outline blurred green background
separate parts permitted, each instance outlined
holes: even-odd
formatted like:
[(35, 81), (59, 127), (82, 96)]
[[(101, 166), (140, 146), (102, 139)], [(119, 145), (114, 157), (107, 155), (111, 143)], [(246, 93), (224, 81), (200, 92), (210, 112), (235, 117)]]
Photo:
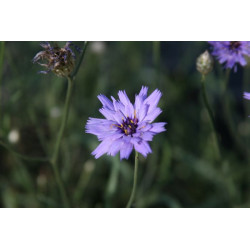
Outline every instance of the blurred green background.
[[(159, 104), (163, 111), (156, 121), (167, 122), (167, 131), (156, 136), (150, 144), (154, 152), (145, 159), (140, 155), (139, 166), (138, 184), (135, 202), (135, 207), (250, 207), (250, 156), (249, 152), (250, 124), (250, 102), (242, 99), (243, 91), (250, 91), (250, 67), (238, 68), (237, 73), (231, 72), (228, 80), (222, 66), (215, 61), (214, 69), (206, 78), (206, 87), (209, 100), (215, 116), (220, 146), (220, 155), (215, 143), (214, 135), (201, 93), (201, 75), (196, 70), (196, 58), (209, 47), (208, 42), (90, 42), (75, 81), (74, 89), (69, 118), (60, 151), (59, 162), (60, 171), (73, 207), (125, 207), (132, 189), (134, 162), (134, 153), (126, 160), (120, 161), (119, 157), (103, 156), (97, 160), (90, 154), (99, 144), (96, 136), (85, 133), (85, 125), (88, 117), (103, 118), (98, 109), (102, 106), (97, 98), (98, 94), (117, 97), (118, 91), (125, 89), (133, 103), (135, 94), (139, 92), (142, 85), (148, 86), (150, 94), (156, 87), (164, 93)], [(61, 118), (67, 87), (66, 79), (57, 77), (52, 73), (45, 75), (37, 73), (42, 67), (31, 62), (36, 53), (42, 50), (38, 42), (1, 42), (0, 58), (4, 60), (0, 68), (0, 140), (6, 143), (12, 149), (22, 154), (35, 157), (43, 157), (52, 154)], [(46, 163), (25, 161), (0, 145), (0, 207), (63, 207), (51, 166)], [(84, 42), (73, 42), (82, 49)], [(227, 81), (227, 91), (222, 90)], [(59, 46), (64, 46), (65, 42), (58, 42)]]

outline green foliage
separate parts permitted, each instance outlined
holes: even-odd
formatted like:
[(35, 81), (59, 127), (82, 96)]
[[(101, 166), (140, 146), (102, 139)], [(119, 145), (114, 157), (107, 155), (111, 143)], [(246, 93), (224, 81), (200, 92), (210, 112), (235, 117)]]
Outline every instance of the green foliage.
[[(163, 42), (156, 44), (149, 42), (114, 42), (96, 43), (89, 43), (85, 57), (75, 78), (72, 101), (68, 120), (59, 155), (59, 164), (60, 172), (73, 207), (126, 207), (132, 188), (134, 166), (134, 154), (126, 161), (120, 161), (118, 157), (103, 156), (97, 160), (90, 154), (98, 144), (97, 137), (85, 133), (85, 125), (88, 117), (102, 117), (98, 110), (102, 106), (96, 96), (101, 93), (107, 96), (116, 96), (119, 89), (125, 89), (131, 100), (143, 85), (148, 85), (150, 93), (157, 87), (164, 93), (159, 105), (164, 110), (157, 120), (167, 122), (167, 132), (157, 135), (151, 143), (153, 152), (146, 160), (140, 155), (135, 203), (136, 207), (250, 207), (249, 193), (250, 189), (249, 147), (250, 129), (248, 117), (250, 113), (250, 104), (242, 99), (243, 90), (249, 91), (250, 71), (249, 66), (230, 74), (227, 90), (222, 90), (227, 77), (221, 66), (215, 62), (215, 68), (206, 78), (206, 89), (209, 102), (213, 111), (221, 149), (221, 158), (216, 152), (215, 137), (201, 93), (201, 75), (195, 70), (196, 58), (210, 47), (204, 42)], [(14, 151), (27, 156), (38, 158), (51, 157), (60, 125), (67, 88), (67, 80), (51, 74), (46, 75), (36, 74), (42, 68), (31, 63), (32, 59), (40, 49), (38, 42), (5, 42), (0, 51), (3, 59), (0, 70), (0, 105), (0, 140), (6, 143)], [(59, 207), (63, 206), (50, 163), (43, 161), (29, 161), (18, 156), (0, 145), (0, 207)], [(15, 129), (19, 134), (19, 139), (15, 142), (11, 141), (9, 133)], [(76, 46), (83, 47), (84, 42), (76, 42)]]

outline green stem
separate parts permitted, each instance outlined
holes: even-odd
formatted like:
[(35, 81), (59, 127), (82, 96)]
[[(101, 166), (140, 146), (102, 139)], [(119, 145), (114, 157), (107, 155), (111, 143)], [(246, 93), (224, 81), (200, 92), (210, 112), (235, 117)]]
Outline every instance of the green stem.
[[(1, 90), (2, 86), (2, 82), (3, 66), (4, 54), (5, 46), (5, 42), (3, 41), (1, 42), (0, 43), (0, 119), (2, 118), (1, 110), (2, 104), (2, 92)], [(1, 120), (0, 120), (0, 124), (2, 123)], [(0, 134), (1, 132), (1, 127), (0, 129)]]
[(207, 111), (209, 115), (209, 116), (212, 126), (213, 131), (216, 137), (215, 139), (216, 143), (216, 146), (218, 151), (219, 157), (221, 156), (220, 153), (221, 155), (219, 144), (219, 140), (218, 135), (216, 131), (216, 125), (212, 110), (209, 104), (208, 99), (206, 92), (205, 83), (205, 77), (203, 74), (202, 79), (202, 94)]
[(129, 208), (130, 208), (134, 199), (136, 191), (137, 180), (138, 164), (138, 160), (139, 156), (137, 151), (135, 151), (135, 163), (134, 176), (133, 187), (131, 195), (126, 207)]
[(111, 169), (112, 167), (111, 171), (107, 187), (106, 192), (106, 207), (110, 207), (111, 202), (117, 188), (118, 179), (119, 175), (120, 165), (120, 161), (118, 157), (118, 156), (112, 158), (113, 164), (112, 162)]
[(65, 207), (69, 207), (70, 205), (62, 179), (59, 171), (58, 160), (59, 151), (64, 132), (68, 118), (71, 99), (73, 87), (73, 81), (76, 75), (77, 74), (83, 59), (87, 48), (88, 42), (85, 42), (82, 54), (78, 64), (76, 67), (76, 69), (72, 75), (67, 77), (68, 81), (68, 87), (67, 92), (64, 109), (62, 120), (55, 146), (54, 152), (51, 159), (51, 164), (55, 175), (56, 181), (60, 191), (63, 202)]
[(153, 41), (153, 61), (154, 67), (156, 71), (156, 79), (155, 77), (156, 83), (154, 84), (159, 85), (160, 79), (160, 41)]
[(34, 161), (49, 162), (49, 159), (48, 158), (36, 157), (32, 157), (24, 155), (21, 154), (12, 149), (9, 145), (0, 140), (0, 145), (2, 146), (14, 155), (25, 160), (30, 161)]
[(62, 197), (65, 207), (69, 207), (69, 202), (62, 179), (59, 172), (58, 161), (59, 150), (65, 129), (68, 118), (69, 111), (71, 98), (72, 94), (73, 84), (72, 78), (70, 77), (68, 77), (68, 87), (67, 92), (64, 109), (62, 120), (57, 139), (55, 145), (54, 153), (53, 154), (51, 160), (52, 167), (54, 172), (57, 183)]
[(230, 110), (230, 106), (229, 99), (231, 98), (230, 93), (228, 90), (228, 85), (230, 72), (229, 68), (226, 72), (226, 74), (224, 86), (223, 92), (224, 108), (226, 118), (230, 133), (231, 133), (232, 137), (234, 137), (235, 132), (232, 131), (234, 131), (233, 127), (233, 122), (231, 118)]
[(55, 164), (57, 163), (58, 155), (60, 146), (64, 132), (68, 118), (70, 104), (72, 92), (73, 87), (73, 83), (72, 78), (68, 77), (68, 86), (66, 98), (65, 103), (62, 120), (58, 135), (56, 142), (53, 156), (51, 161)]
[(68, 199), (64, 185), (61, 177), (59, 171), (58, 165), (51, 163), (52, 164), (52, 168), (55, 176), (56, 182), (58, 186), (61, 196), (62, 199), (64, 204), (64, 207), (70, 207), (69, 199)]
[(248, 149), (247, 149), (240, 139), (240, 137), (237, 133), (237, 130), (234, 122), (232, 118), (232, 114), (230, 104), (231, 94), (228, 88), (229, 79), (230, 75), (230, 70), (229, 68), (226, 72), (226, 74), (223, 92), (222, 97), (223, 95), (223, 102), (224, 116), (227, 123), (228, 129), (229, 132), (234, 143), (236, 150), (241, 154), (247, 159), (250, 160), (249, 157)]
[(74, 72), (71, 76), (72, 79), (74, 79), (79, 70), (81, 64), (85, 54), (88, 44), (87, 40), (86, 42), (85, 40), (83, 50), (77, 66), (76, 67), (75, 71)]
[(223, 87), (223, 94), (226, 95), (228, 84), (229, 83), (230, 69), (227, 69), (225, 75), (225, 79)]

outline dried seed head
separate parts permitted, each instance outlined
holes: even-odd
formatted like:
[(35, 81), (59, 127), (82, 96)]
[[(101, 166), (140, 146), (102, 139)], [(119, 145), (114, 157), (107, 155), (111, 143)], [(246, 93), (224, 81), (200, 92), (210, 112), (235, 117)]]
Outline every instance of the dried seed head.
[(206, 51), (198, 57), (196, 63), (196, 67), (199, 72), (203, 75), (207, 75), (208, 73), (212, 71), (213, 67), (213, 59), (211, 55), (210, 55), (208, 51)]
[[(45, 71), (40, 71), (39, 73), (47, 74), (48, 73), (52, 71), (54, 73), (58, 76), (61, 77), (67, 77), (70, 75), (74, 68), (75, 64), (75, 55), (73, 51), (70, 47), (70, 46), (74, 46), (71, 42), (67, 42), (65, 46), (62, 48), (58, 47), (57, 45), (53, 47), (47, 42), (45, 42), (40, 44), (44, 49), (44, 50), (37, 53), (33, 60), (33, 63), (37, 63), (47, 68), (47, 70)], [(79, 50), (79, 48), (75, 46), (76, 49)], [(39, 62), (41, 59), (42, 63)]]

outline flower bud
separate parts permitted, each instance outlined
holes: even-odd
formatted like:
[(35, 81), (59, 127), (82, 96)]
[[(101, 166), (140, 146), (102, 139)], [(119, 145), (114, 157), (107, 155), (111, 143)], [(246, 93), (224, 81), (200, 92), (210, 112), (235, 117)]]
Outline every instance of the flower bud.
[(213, 59), (211, 55), (210, 55), (208, 51), (206, 51), (198, 57), (196, 63), (196, 67), (199, 72), (203, 75), (205, 75), (212, 71), (213, 67)]

